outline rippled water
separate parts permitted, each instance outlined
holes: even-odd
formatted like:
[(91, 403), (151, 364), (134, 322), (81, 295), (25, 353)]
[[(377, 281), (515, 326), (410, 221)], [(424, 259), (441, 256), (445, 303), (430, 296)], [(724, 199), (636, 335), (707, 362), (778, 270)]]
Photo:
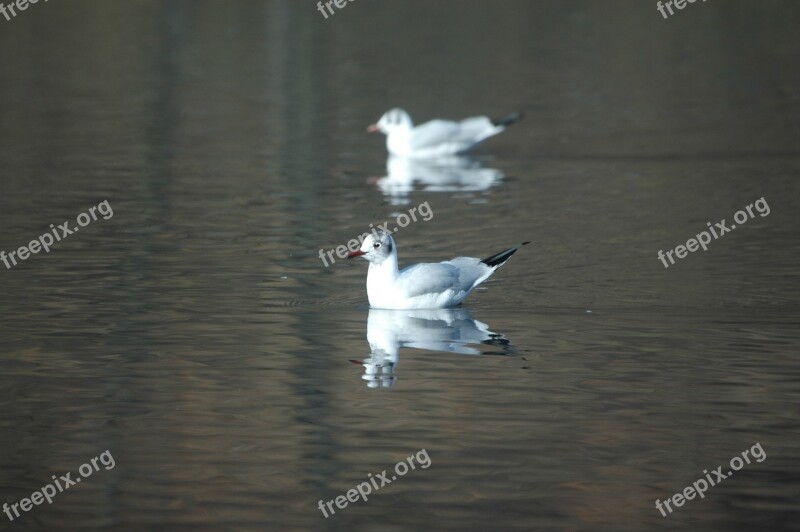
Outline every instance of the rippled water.
[[(787, 530), (797, 526), (800, 489), (800, 389), (797, 231), (800, 110), (796, 3), (694, 3), (665, 22), (649, 2), (454, 2), (352, 3), (325, 21), (311, 2), (91, 1), (32, 5), (9, 23), (0, 18), (0, 249), (9, 252), (107, 199), (114, 217), (99, 220), (10, 270), (0, 266), (0, 502), (12, 504), (108, 449), (116, 462), (12, 522), (0, 513), (0, 528), (12, 530), (407, 530)], [(532, 240), (457, 311), (370, 311), (362, 261), (322, 265), (319, 254), (426, 201), (434, 215), (396, 233), (401, 265), (462, 255), (484, 257), (528, 239)], [(395, 104), (424, 119), (523, 111), (527, 118), (479, 148), (473, 157), (433, 165), (387, 160), (382, 138), (368, 136), (363, 129)], [(653, 502), (666, 499), (759, 442), (767, 455), (663, 518)], [(771, 209), (666, 269), (656, 257), (762, 197)], [(424, 449), (431, 461), (327, 518), (317, 507)]]

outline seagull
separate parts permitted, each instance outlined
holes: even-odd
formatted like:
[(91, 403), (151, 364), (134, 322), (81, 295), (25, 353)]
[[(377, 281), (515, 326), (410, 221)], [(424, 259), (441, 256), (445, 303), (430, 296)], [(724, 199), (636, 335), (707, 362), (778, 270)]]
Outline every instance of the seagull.
[(469, 257), (461, 257), (438, 263), (421, 263), (399, 270), (396, 245), (391, 235), (385, 231), (376, 231), (366, 236), (359, 250), (349, 253), (348, 258), (362, 257), (370, 262), (367, 280), (368, 299), (372, 308), (383, 309), (437, 309), (457, 306), (480, 284), (488, 278), (518, 250), (519, 246), (510, 248), (482, 260)]
[(458, 122), (446, 120), (433, 120), (415, 127), (408, 113), (402, 109), (396, 108), (385, 113), (376, 124), (371, 125), (367, 128), (368, 132), (381, 132), (387, 135), (387, 149), (392, 154), (405, 157), (432, 158), (462, 153), (484, 140), (505, 130), (506, 126), (513, 124), (522, 118), (521, 113), (513, 113), (502, 118), (494, 119), (484, 116), (468, 118)]

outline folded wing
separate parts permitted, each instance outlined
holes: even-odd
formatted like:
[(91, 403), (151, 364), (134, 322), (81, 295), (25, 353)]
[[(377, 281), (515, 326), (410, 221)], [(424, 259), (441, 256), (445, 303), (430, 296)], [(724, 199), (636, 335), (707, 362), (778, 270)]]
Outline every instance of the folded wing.
[(456, 122), (444, 120), (433, 120), (415, 127), (412, 131), (409, 141), (412, 149), (417, 150), (422, 150), (436, 147), (453, 141), (458, 138), (460, 125)]
[(407, 297), (415, 297), (430, 294), (438, 294), (450, 290), (457, 294), (461, 292), (467, 293), (493, 273), (494, 268), (488, 266), (476, 258), (460, 257), (450, 261), (439, 263), (418, 264), (404, 269), (400, 272), (400, 283)]

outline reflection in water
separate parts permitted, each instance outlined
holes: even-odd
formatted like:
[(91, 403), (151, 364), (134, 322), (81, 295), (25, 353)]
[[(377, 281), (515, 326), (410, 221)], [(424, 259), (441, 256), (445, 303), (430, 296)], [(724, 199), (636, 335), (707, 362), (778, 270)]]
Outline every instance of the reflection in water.
[(499, 170), (485, 167), (478, 161), (470, 157), (452, 156), (422, 160), (390, 155), (387, 160), (387, 176), (377, 179), (376, 184), (392, 204), (405, 204), (409, 201), (407, 197), (414, 189), (415, 181), (424, 185), (423, 190), (430, 192), (470, 192), (486, 190), (503, 180), (504, 174)]
[(503, 335), (490, 331), (488, 325), (472, 318), (467, 309), (444, 309), (398, 310), (369, 309), (367, 337), (371, 351), (370, 356), (360, 363), (364, 366), (363, 378), (371, 388), (387, 388), (392, 386), (397, 378), (395, 373), (399, 360), (399, 350), (403, 347), (457, 353), (471, 355), (479, 355), (483, 352), (473, 346), (478, 344), (502, 346), (502, 354), (509, 354), (513, 352), (513, 347)]

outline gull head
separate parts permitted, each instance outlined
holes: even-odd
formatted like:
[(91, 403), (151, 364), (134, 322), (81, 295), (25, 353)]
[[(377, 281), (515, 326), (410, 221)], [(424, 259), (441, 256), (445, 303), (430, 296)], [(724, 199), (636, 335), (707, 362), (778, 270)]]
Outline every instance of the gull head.
[(367, 129), (368, 132), (377, 132), (379, 131), (387, 135), (394, 131), (409, 130), (413, 127), (413, 123), (408, 113), (402, 109), (396, 108), (385, 113), (376, 124), (370, 125)]
[(377, 231), (367, 235), (358, 251), (351, 252), (347, 258), (349, 259), (357, 257), (362, 257), (367, 260), (372, 264), (377, 265), (381, 264), (396, 253), (396, 246), (394, 241), (390, 234), (384, 231)]

